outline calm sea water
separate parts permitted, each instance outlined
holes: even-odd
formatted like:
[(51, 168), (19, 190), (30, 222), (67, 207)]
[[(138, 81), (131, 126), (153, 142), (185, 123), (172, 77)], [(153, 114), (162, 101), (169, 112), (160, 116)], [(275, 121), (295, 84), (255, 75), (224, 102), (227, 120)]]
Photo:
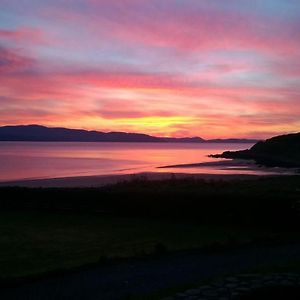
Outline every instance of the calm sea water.
[(173, 172), (196, 173), (214, 173), (218, 174), (229, 173), (252, 173), (255, 171), (245, 170), (236, 171), (236, 170), (212, 168), (209, 167), (203, 168), (157, 169), (160, 166), (176, 164), (184, 164), (217, 161), (214, 159), (207, 157), (208, 154), (219, 153), (225, 150), (236, 150), (249, 148), (253, 144), (188, 144), (180, 143), (176, 144), (160, 143), (106, 143), (58, 142), (0, 142), (0, 181), (24, 179), (95, 175), (112, 174), (120, 174), (146, 172)]

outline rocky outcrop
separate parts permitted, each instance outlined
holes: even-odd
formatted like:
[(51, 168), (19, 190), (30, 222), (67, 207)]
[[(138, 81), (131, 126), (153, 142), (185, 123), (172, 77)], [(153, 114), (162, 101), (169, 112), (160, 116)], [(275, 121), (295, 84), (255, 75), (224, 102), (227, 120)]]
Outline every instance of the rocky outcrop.
[(238, 151), (226, 151), (221, 154), (215, 154), (209, 156), (216, 158), (237, 159), (241, 159), (254, 160), (258, 164), (271, 167), (281, 167), (296, 168), (300, 167), (300, 133), (293, 134), (285, 135), (274, 137), (265, 141), (261, 141), (255, 144), (252, 148), (244, 150)]

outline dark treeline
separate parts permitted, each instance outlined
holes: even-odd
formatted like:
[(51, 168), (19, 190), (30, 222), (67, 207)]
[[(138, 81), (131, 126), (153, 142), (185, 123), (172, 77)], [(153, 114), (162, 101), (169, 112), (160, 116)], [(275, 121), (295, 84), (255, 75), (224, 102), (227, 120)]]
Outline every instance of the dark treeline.
[(40, 189), (9, 187), (0, 189), (0, 209), (19, 210), (27, 209), (35, 210), (85, 212), (94, 213), (101, 215), (114, 215), (123, 216), (180, 219), (189, 219), (205, 224), (226, 224), (254, 226), (266, 226), (280, 228), (297, 228), (299, 224), (300, 177), (295, 176), (244, 180), (226, 181), (210, 181), (187, 179), (176, 179), (161, 181), (154, 181), (140, 180), (99, 188), (86, 188), (82, 189), (64, 188), (38, 188)]

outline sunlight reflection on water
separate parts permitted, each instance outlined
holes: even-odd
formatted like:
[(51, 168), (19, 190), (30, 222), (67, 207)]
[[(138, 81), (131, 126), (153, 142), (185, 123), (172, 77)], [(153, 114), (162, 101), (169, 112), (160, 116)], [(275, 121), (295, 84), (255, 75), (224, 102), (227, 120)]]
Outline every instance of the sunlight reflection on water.
[(0, 142), (0, 181), (35, 178), (46, 178), (76, 176), (98, 175), (113, 174), (129, 174), (143, 172), (166, 172), (197, 173), (220, 174), (260, 174), (266, 172), (242, 168), (237, 169), (233, 168), (207, 167), (187, 168), (157, 169), (157, 167), (165, 165), (184, 164), (198, 163), (216, 161), (216, 159), (207, 157), (208, 154), (219, 153), (228, 150), (237, 150), (249, 148), (253, 144), (247, 144), (209, 143), (205, 144), (163, 143), (112, 143), (46, 142)]

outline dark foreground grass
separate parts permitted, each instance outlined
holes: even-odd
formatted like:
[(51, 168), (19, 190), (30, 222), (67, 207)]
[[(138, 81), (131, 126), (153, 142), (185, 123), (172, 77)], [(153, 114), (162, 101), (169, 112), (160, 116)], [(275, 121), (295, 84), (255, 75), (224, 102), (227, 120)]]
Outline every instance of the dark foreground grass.
[(118, 217), (111, 217), (87, 214), (38, 212), (27, 211), (19, 212), (6, 211), (0, 213), (0, 267), (1, 271), (0, 278), (7, 278), (20, 277), (53, 271), (73, 268), (87, 264), (102, 263), (108, 258), (143, 256), (160, 254), (164, 249), (170, 251), (206, 247), (217, 245), (227, 245), (233, 241), (247, 242), (259, 236), (263, 237), (269, 233), (265, 232), (256, 233), (249, 230), (243, 230), (236, 228), (201, 225), (193, 222), (171, 222), (162, 220)]
[(138, 180), (101, 188), (42, 188), (38, 189), (24, 188), (0, 188), (0, 209), (34, 209), (52, 211), (65, 211), (94, 212), (111, 215), (154, 217), (161, 217), (175, 219), (196, 219), (205, 223), (226, 222), (248, 223), (253, 226), (257, 223), (271, 223), (275, 225), (280, 218), (280, 227), (284, 226), (286, 222), (298, 221), (298, 208), (300, 197), (300, 176), (281, 176), (283, 177), (264, 178), (248, 180), (214, 181), (187, 179), (156, 181)]
[(200, 248), (212, 251), (225, 247), (253, 241), (265, 241), (280, 242), (287, 237), (298, 240), (299, 227), (300, 177), (288, 177), (266, 178), (228, 182), (195, 180), (170, 180), (154, 182), (142, 180), (96, 189), (41, 189), (15, 188), (0, 188), (0, 278), (7, 279), (37, 275), (57, 270), (66, 270), (85, 265), (105, 262), (107, 258), (130, 257), (160, 254), (166, 251)]
[(249, 292), (247, 295), (233, 298), (236, 300), (267, 300), (265, 299), (280, 300), (286, 299), (293, 300), (299, 300), (300, 298), (300, 287), (282, 286), (274, 286), (272, 287), (268, 287), (260, 288), (254, 291)]

